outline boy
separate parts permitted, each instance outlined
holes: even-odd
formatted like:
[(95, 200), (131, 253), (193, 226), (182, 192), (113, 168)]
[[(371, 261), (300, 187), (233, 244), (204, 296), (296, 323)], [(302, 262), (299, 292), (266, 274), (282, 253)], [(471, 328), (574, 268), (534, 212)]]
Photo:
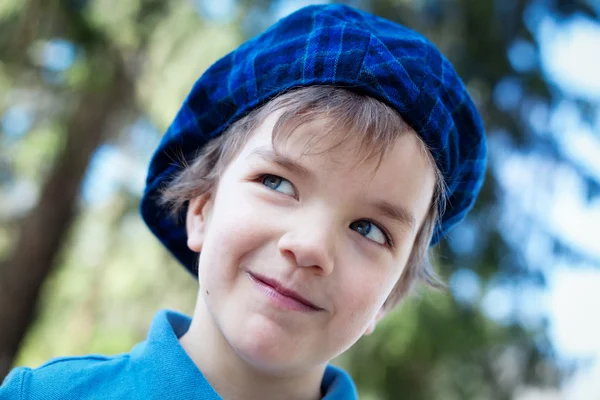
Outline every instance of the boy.
[(468, 213), (479, 191), (485, 168), (486, 148), (482, 122), (460, 79), (435, 47), (418, 34), (397, 24), (345, 6), (309, 6), (286, 18), (215, 63), (196, 83), (151, 161), (141, 212), (146, 222), (159, 239), (198, 280), (200, 289), (193, 319), (168, 310), (157, 313), (147, 339), (129, 353), (111, 357), (95, 356), (56, 359), (36, 369), (16, 368), (0, 387), (0, 398), (54, 399), (58, 398), (357, 399), (353, 380), (343, 371), (327, 364), (373, 328), (419, 279), (434, 285), (438, 283), (427, 258), (427, 250)]

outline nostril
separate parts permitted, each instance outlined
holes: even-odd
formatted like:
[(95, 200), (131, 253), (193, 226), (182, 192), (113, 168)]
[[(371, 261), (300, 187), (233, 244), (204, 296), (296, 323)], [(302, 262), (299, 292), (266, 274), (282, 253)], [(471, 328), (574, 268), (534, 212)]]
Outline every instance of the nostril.
[(314, 235), (309, 235), (299, 232), (288, 232), (279, 239), (278, 248), (282, 255), (287, 258), (297, 267), (319, 269), (318, 274), (329, 274), (331, 267), (332, 250), (327, 239), (322, 237), (318, 238)]
[(291, 250), (287, 249), (280, 249), (280, 251), (285, 258), (288, 258), (295, 263), (296, 262), (296, 258), (294, 254)]

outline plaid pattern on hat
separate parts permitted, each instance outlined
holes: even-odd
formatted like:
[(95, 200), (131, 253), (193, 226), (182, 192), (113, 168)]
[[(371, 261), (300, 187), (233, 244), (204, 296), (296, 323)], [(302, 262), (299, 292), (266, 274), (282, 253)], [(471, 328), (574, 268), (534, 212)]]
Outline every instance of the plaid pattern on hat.
[(159, 190), (182, 169), (182, 165), (173, 162), (182, 153), (187, 160), (192, 160), (199, 149), (211, 139), (219, 135), (232, 123), (279, 94), (293, 88), (314, 85), (328, 85), (346, 88), (378, 99), (393, 107), (427, 144), (447, 184), (449, 201), (440, 226), (436, 229), (431, 244), (435, 244), (455, 225), (460, 222), (471, 208), (480, 190), (484, 177), (487, 151), (483, 123), (464, 85), (450, 63), (435, 46), (421, 35), (401, 25), (350, 7), (341, 5), (319, 5), (304, 8), (279, 21), (264, 33), (248, 41), (216, 62), (198, 79), (162, 140), (151, 161), (141, 206), (143, 218), (152, 231), (188, 270), (194, 274), (198, 255), (187, 248), (185, 226), (172, 219), (158, 201)]

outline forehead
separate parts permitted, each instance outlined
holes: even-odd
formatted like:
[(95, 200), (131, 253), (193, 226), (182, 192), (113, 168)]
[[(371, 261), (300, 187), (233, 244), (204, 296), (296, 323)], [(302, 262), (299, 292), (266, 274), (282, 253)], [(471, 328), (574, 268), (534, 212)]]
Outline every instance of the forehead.
[(406, 132), (397, 136), (379, 157), (369, 153), (364, 147), (362, 140), (336, 128), (335, 121), (330, 121), (325, 118), (316, 118), (292, 131), (279, 136), (274, 136), (273, 131), (280, 113), (276, 112), (268, 116), (251, 135), (237, 157), (238, 161), (249, 163), (269, 161), (268, 153), (279, 156), (300, 167), (295, 172), (304, 170), (311, 180), (314, 187), (344, 202), (383, 201), (395, 204), (411, 210), (417, 221), (421, 221), (428, 209), (434, 192), (435, 180), (434, 168), (426, 154), (422, 143), (415, 132)]

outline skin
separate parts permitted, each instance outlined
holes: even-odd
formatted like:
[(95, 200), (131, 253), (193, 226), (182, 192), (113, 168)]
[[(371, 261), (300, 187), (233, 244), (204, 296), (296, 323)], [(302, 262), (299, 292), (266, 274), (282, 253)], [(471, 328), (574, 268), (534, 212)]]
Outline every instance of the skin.
[[(179, 339), (183, 347), (218, 393), (226, 399), (319, 399), (323, 372), (328, 362), (346, 350), (364, 334), (371, 332), (382, 315), (381, 308), (400, 276), (406, 263), (420, 225), (424, 219), (434, 191), (434, 170), (423, 153), (414, 131), (401, 135), (386, 152), (379, 167), (374, 159), (358, 165), (357, 144), (350, 141), (323, 154), (318, 154), (320, 149), (307, 154), (303, 151), (307, 140), (322, 130), (325, 121), (315, 122), (299, 128), (283, 146), (272, 147), (271, 139), (272, 129), (277, 117), (276, 113), (265, 120), (222, 174), (215, 190), (190, 201), (187, 217), (188, 248), (203, 255), (199, 259), (199, 295), (190, 330)], [(253, 277), (255, 273), (273, 279), (298, 293), (318, 308), (305, 310), (288, 309), (272, 299)], [(412, 223), (395, 219), (372, 204), (382, 200), (412, 216)], [(269, 160), (269, 153), (284, 156), (288, 162), (304, 167), (304, 172)], [(326, 149), (331, 146), (325, 137), (319, 145)]]

